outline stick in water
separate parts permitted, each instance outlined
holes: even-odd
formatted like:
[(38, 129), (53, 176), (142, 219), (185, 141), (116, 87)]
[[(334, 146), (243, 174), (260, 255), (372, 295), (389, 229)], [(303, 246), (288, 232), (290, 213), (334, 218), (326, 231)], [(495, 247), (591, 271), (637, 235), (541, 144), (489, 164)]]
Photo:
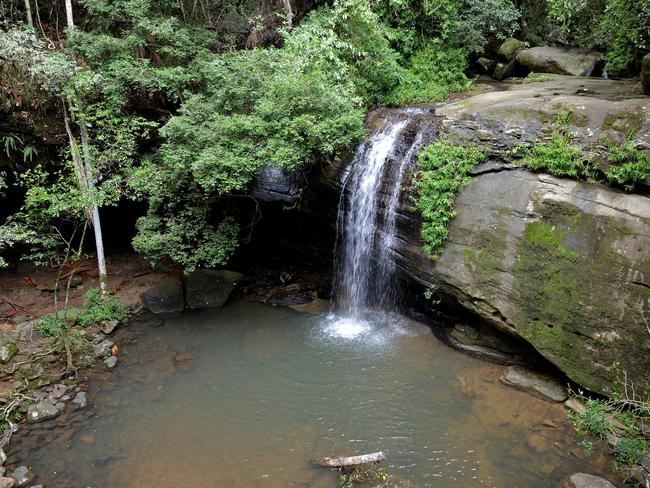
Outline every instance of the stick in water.
[(361, 465), (371, 463), (383, 461), (385, 459), (385, 455), (382, 451), (363, 455), (347, 457), (326, 457), (319, 460), (317, 462), (320, 466), (332, 468), (338, 468)]

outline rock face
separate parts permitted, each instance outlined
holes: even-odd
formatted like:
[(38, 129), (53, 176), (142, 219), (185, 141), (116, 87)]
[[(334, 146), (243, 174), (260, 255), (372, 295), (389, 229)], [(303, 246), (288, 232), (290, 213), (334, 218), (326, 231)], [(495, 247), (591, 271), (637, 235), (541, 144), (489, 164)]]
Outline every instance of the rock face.
[(650, 53), (643, 58), (641, 68), (641, 80), (644, 93), (650, 95)]
[(576, 473), (569, 476), (565, 481), (564, 488), (615, 488), (615, 486), (605, 479), (584, 473)]
[(509, 366), (501, 378), (501, 382), (514, 388), (530, 392), (543, 399), (558, 402), (562, 402), (567, 399), (567, 392), (565, 386), (553, 378), (532, 371), (518, 366)]
[(193, 272), (185, 278), (186, 298), (187, 305), (189, 309), (210, 308), (218, 308), (225, 304), (237, 284), (242, 281), (243, 277), (241, 273), (225, 270), (215, 270), (201, 269)]
[(520, 52), (517, 56), (517, 62), (533, 72), (542, 73), (551, 73), (563, 75), (582, 76), (591, 76), (601, 59), (601, 55), (595, 52), (579, 49), (567, 49), (555, 47), (534, 47)]
[(155, 314), (179, 312), (183, 310), (185, 306), (183, 286), (180, 280), (176, 279), (170, 279), (157, 284), (153, 287), (142, 294), (142, 300), (144, 305), (150, 312)]
[(605, 187), (531, 173), (521, 169), (491, 170), (489, 164), (483, 173), (478, 172), (456, 200), (457, 215), (450, 226), (450, 235), (441, 258), (434, 267), (422, 253), (416, 227), (403, 227), (403, 244), (396, 262), (415, 279), (428, 286), (439, 282), (440, 291), (506, 334), (515, 334), (523, 338), (576, 382), (592, 390), (607, 391), (611, 378), (611, 367), (618, 360), (639, 385), (646, 383), (650, 362), (650, 338), (642, 323), (636, 304), (650, 301), (650, 198), (624, 194)]
[(256, 177), (253, 186), (253, 195), (260, 200), (267, 202), (277, 202), (292, 203), (299, 194), (303, 185), (302, 173), (298, 170), (292, 171), (283, 168), (271, 166), (265, 166)]

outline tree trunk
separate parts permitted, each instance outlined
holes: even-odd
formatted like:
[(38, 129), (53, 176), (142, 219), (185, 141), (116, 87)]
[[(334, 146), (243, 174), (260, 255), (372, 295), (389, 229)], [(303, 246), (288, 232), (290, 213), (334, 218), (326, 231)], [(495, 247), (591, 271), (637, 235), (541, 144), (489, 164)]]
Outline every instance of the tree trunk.
[(332, 468), (340, 468), (361, 465), (383, 461), (385, 459), (385, 455), (382, 451), (364, 455), (345, 457), (326, 457), (319, 460), (317, 462), (320, 466)]
[(33, 21), (30, 0), (25, 0), (25, 5), (27, 22), (29, 26), (29, 27), (33, 28)]
[[(81, 118), (79, 121), (82, 149), (84, 156), (84, 168), (86, 175), (86, 179), (91, 198), (91, 210), (92, 222), (94, 231), (98, 266), (100, 291), (102, 295), (106, 293), (107, 283), (107, 275), (104, 250), (102, 231), (98, 208), (94, 194), (95, 187), (93, 166), (90, 152), (88, 130), (84, 121)], [(79, 107), (83, 113), (83, 105), (80, 100)]]
[(290, 0), (281, 0), (282, 2), (283, 7), (287, 16), (287, 20), (288, 28), (292, 28), (293, 14), (291, 5)]
[(67, 26), (70, 28), (74, 28), (74, 20), (72, 8), (72, 0), (65, 0), (65, 6), (67, 22)]

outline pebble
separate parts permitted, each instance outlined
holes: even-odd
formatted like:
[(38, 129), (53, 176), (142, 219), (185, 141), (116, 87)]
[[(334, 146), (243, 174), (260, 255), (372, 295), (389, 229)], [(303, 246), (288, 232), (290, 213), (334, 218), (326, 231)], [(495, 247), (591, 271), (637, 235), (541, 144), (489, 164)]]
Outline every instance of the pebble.
[(0, 477), (0, 488), (12, 488), (16, 485), (16, 481), (14, 479), (6, 477)]

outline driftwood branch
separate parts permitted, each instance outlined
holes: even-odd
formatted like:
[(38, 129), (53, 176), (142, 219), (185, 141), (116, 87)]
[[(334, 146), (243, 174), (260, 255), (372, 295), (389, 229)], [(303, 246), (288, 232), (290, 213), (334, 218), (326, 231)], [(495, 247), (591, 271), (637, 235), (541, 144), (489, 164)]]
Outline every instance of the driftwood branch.
[(385, 459), (385, 455), (382, 451), (363, 455), (346, 457), (326, 457), (319, 460), (316, 463), (323, 467), (334, 468), (341, 468), (355, 466), (383, 461)]

